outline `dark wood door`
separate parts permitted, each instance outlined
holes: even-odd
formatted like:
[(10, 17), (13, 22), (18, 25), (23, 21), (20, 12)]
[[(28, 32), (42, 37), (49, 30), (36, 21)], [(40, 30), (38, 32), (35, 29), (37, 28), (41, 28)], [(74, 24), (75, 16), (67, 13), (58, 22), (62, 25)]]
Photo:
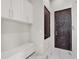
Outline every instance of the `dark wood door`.
[(69, 9), (66, 9), (58, 11), (55, 12), (55, 47), (58, 48), (69, 50), (72, 50), (72, 27), (71, 14), (71, 8), (67, 8)]

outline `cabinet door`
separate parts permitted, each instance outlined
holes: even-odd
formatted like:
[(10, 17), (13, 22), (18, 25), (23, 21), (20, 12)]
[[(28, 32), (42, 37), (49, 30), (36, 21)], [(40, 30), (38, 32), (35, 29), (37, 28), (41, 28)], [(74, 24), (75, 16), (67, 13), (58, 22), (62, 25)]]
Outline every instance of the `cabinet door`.
[(23, 13), (23, 0), (12, 0), (12, 4), (13, 14), (13, 19), (15, 20), (19, 20), (20, 21), (24, 19), (22, 19)]
[(10, 7), (10, 0), (2, 0), (1, 3), (1, 16), (3, 17), (7, 17), (8, 18), (9, 17)]
[(27, 0), (24, 0), (23, 3), (23, 16), (26, 22), (31, 23), (32, 23), (33, 19), (32, 21), (33, 17), (33, 7), (31, 3)]

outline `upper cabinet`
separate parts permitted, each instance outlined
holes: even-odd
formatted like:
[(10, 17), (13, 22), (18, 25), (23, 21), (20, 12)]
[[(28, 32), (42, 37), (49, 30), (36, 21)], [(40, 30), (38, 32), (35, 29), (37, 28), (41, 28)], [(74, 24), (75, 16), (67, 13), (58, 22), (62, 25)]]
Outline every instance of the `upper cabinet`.
[(33, 7), (31, 3), (27, 0), (2, 0), (2, 9), (1, 7), (2, 11), (2, 15), (1, 16), (5, 18), (10, 18), (10, 19), (22, 22), (28, 23), (32, 23), (33, 19), (32, 21), (33, 17), (32, 15), (33, 13)]

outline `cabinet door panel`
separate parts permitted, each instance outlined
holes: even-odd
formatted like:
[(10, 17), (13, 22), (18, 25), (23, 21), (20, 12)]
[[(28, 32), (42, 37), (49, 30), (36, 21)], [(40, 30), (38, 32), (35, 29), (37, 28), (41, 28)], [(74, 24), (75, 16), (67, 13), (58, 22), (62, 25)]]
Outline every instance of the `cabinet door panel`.
[(4, 17), (9, 17), (10, 5), (10, 0), (2, 0), (1, 3), (1, 16)]
[(12, 4), (13, 12), (13, 16), (15, 20), (20, 20), (18, 21), (22, 20), (23, 12), (23, 0), (12, 0)]
[(23, 3), (23, 18), (24, 18), (26, 22), (28, 22), (32, 23), (33, 15), (33, 7), (31, 3), (27, 0), (24, 0)]

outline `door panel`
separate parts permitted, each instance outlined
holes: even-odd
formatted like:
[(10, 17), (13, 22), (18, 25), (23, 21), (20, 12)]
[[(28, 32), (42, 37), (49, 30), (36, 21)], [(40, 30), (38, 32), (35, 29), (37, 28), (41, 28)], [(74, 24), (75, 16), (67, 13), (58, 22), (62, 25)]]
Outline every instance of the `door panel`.
[(69, 9), (66, 9), (58, 11), (55, 12), (55, 47), (58, 48), (68, 50), (70, 50), (71, 52), (72, 48), (72, 25), (71, 21), (72, 23), (71, 18), (71, 8), (67, 8)]

